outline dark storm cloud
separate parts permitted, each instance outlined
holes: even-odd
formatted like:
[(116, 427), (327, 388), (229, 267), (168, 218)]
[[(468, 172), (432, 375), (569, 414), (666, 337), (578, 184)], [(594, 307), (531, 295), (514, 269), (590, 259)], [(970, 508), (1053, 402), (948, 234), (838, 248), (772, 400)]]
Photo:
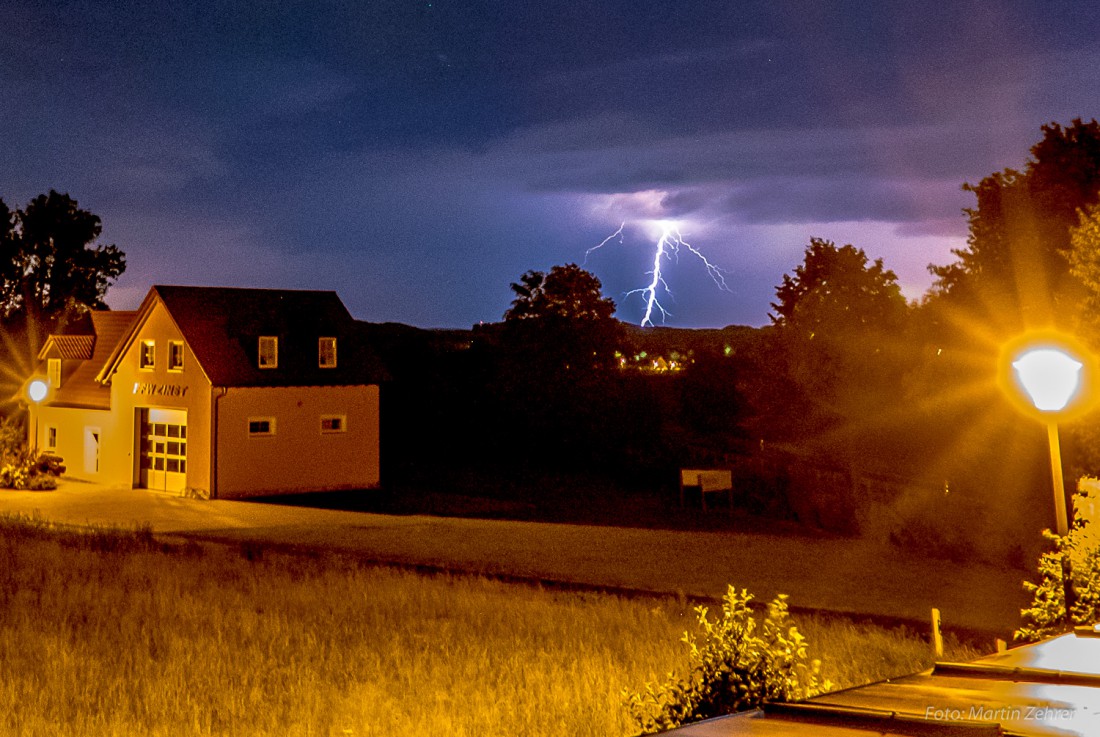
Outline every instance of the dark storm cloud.
[[(893, 181), (862, 175), (812, 178), (807, 176), (766, 178), (733, 187), (734, 191), (723, 204), (724, 209), (747, 222), (762, 223), (782, 223), (872, 220), (899, 223), (908, 223), (957, 213), (956, 209), (945, 203), (942, 190), (954, 191), (958, 188), (954, 183), (920, 182), (914, 179)], [(922, 198), (931, 189), (938, 197)]]
[[(676, 325), (764, 321), (771, 289), (797, 261), (810, 235), (852, 241), (897, 267), (918, 291), (926, 263), (945, 260), (965, 239), (963, 183), (1023, 161), (1043, 122), (1093, 116), (1100, 89), (1093, 39), (1100, 8), (1024, 1), (993, 4), (974, 0), (940, 4), (697, 0), (691, 3), (551, 0), (535, 3), (380, 0), (369, 3), (16, 3), (0, 0), (0, 66), (1, 198), (16, 204), (52, 187), (65, 190), (103, 217), (106, 237), (128, 251), (130, 268), (114, 294), (136, 296), (155, 281), (336, 288), (360, 316), (453, 326), (499, 317), (508, 302), (508, 283), (526, 270), (580, 259), (625, 219), (681, 219), (703, 247), (733, 274), (733, 294), (716, 291), (682, 262), (670, 277), (677, 287)], [(638, 285), (651, 257), (644, 227), (629, 226), (629, 239), (590, 262), (629, 319), (636, 305), (621, 295)]]
[(502, 145), (476, 155), (466, 154), (436, 161), (441, 168), (467, 168), (472, 172), (491, 172), (496, 180), (516, 179), (518, 185), (534, 191), (602, 194), (655, 190), (666, 190), (664, 217), (703, 213), (749, 223), (790, 223), (877, 219), (901, 222), (957, 215), (965, 199), (960, 190), (963, 177), (950, 175), (973, 156), (962, 129), (954, 129), (958, 144), (932, 145), (945, 139), (944, 128), (848, 129), (813, 129), (793, 133), (782, 131), (744, 131), (683, 138), (641, 133), (620, 139), (610, 145), (596, 139), (596, 132), (615, 127), (611, 121), (593, 121), (583, 124), (520, 132)]

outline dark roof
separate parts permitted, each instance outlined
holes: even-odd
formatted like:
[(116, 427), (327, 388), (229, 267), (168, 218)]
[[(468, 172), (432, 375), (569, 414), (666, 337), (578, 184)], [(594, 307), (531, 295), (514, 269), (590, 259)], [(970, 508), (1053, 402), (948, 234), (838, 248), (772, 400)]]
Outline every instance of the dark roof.
[[(162, 301), (212, 384), (221, 387), (300, 386), (377, 384), (383, 377), (379, 362), (359, 335), (356, 323), (335, 292), (204, 287), (158, 286), (153, 287), (141, 310), (151, 309), (154, 295)], [(274, 369), (259, 369), (258, 364), (258, 341), (260, 336), (278, 337), (278, 366)], [(337, 337), (337, 368), (323, 369), (318, 367), (318, 337)]]
[(92, 352), (95, 341), (95, 336), (90, 334), (71, 335), (65, 334), (52, 334), (48, 339), (39, 354), (39, 359), (49, 358), (51, 353), (56, 353), (57, 357), (68, 360), (89, 360), (92, 356)]
[(52, 405), (87, 407), (99, 409), (110, 409), (110, 390), (96, 381), (96, 376), (111, 356), (116, 346), (125, 334), (137, 315), (136, 311), (93, 311), (90, 315), (93, 334), (76, 336), (50, 336), (55, 337), (80, 338), (91, 343), (92, 348), (89, 360), (84, 360), (70, 375), (66, 376), (60, 389), (56, 390), (47, 402)]
[(1094, 629), (1081, 627), (1079, 631), (979, 659), (969, 663), (940, 663), (930, 671), (820, 696), (800, 703), (767, 705), (761, 710), (707, 720), (667, 733), (679, 737), (869, 737), (876, 735), (968, 735), (1006, 735), (1043, 737), (1100, 733), (1100, 639)]

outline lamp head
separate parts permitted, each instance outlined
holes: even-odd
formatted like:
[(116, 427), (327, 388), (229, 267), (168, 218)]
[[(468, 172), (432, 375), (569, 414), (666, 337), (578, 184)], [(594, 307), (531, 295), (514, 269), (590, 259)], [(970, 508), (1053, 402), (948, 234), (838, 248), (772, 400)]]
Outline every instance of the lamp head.
[(1081, 371), (1084, 364), (1063, 350), (1051, 347), (1029, 349), (1018, 357), (1012, 364), (1020, 384), (1038, 410), (1042, 412), (1058, 412), (1064, 409), (1076, 393), (1080, 383)]
[(1100, 360), (1085, 343), (1073, 335), (1053, 329), (1036, 329), (1020, 335), (1001, 346), (996, 371), (998, 385), (1015, 407), (1025, 414), (1043, 423), (1072, 421), (1092, 412), (1100, 402)]
[(41, 402), (47, 395), (49, 386), (46, 382), (40, 379), (35, 379), (28, 384), (27, 391), (28, 397), (35, 403)]

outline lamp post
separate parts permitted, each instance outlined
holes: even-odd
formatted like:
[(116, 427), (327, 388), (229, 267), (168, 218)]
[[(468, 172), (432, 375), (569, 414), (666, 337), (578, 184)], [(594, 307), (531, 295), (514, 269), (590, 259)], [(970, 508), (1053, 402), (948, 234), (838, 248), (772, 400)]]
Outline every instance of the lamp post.
[(1059, 348), (1034, 348), (1023, 353), (1012, 364), (1021, 385), (1037, 410), (1047, 417), (1047, 425), (1054, 490), (1057, 534), (1063, 536), (1068, 533), (1068, 519), (1061, 460), (1057, 421), (1058, 413), (1065, 409), (1080, 385), (1080, 374), (1084, 364)]
[(48, 392), (48, 384), (44, 381), (40, 379), (35, 379), (28, 384), (27, 391), (27, 396), (34, 404), (34, 432), (33, 441), (31, 444), (32, 452), (37, 456), (39, 430), (38, 423), (40, 411), (40, 403), (46, 396)]
[[(1067, 508), (1057, 423), (1058, 414), (1064, 410), (1076, 394), (1081, 382), (1081, 371), (1084, 364), (1062, 349), (1051, 347), (1040, 347), (1026, 350), (1011, 363), (1019, 383), (1046, 422), (1051, 463), (1057, 535), (1064, 538), (1069, 531)], [(1075, 598), (1071, 578), (1071, 569), (1068, 550), (1063, 547), (1061, 559), (1066, 627), (1073, 627), (1071, 611)]]

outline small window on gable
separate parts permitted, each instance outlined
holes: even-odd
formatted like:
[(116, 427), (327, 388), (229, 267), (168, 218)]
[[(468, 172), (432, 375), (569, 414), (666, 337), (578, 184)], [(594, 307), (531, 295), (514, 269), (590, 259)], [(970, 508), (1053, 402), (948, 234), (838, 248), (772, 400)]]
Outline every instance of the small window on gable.
[(340, 415), (321, 415), (320, 429), (322, 434), (341, 433), (346, 432), (346, 416)]
[(47, 426), (45, 436), (45, 449), (49, 451), (55, 451), (57, 448), (57, 435), (58, 431), (56, 426)]
[(48, 382), (55, 390), (61, 387), (61, 374), (62, 362), (60, 358), (51, 358), (47, 360), (48, 376)]
[(337, 365), (337, 339), (334, 337), (320, 337), (318, 340), (318, 366), (321, 368), (335, 368)]
[(143, 340), (140, 345), (139, 350), (139, 368), (145, 370), (151, 370), (155, 368), (155, 340)]
[(274, 418), (270, 417), (248, 418), (248, 433), (250, 437), (265, 436), (274, 436), (276, 424)]
[(167, 367), (169, 371), (182, 371), (184, 362), (184, 345), (182, 341), (169, 341), (168, 346), (168, 362)]
[(258, 366), (262, 369), (273, 369), (278, 367), (278, 338), (274, 336), (260, 336), (258, 347)]

